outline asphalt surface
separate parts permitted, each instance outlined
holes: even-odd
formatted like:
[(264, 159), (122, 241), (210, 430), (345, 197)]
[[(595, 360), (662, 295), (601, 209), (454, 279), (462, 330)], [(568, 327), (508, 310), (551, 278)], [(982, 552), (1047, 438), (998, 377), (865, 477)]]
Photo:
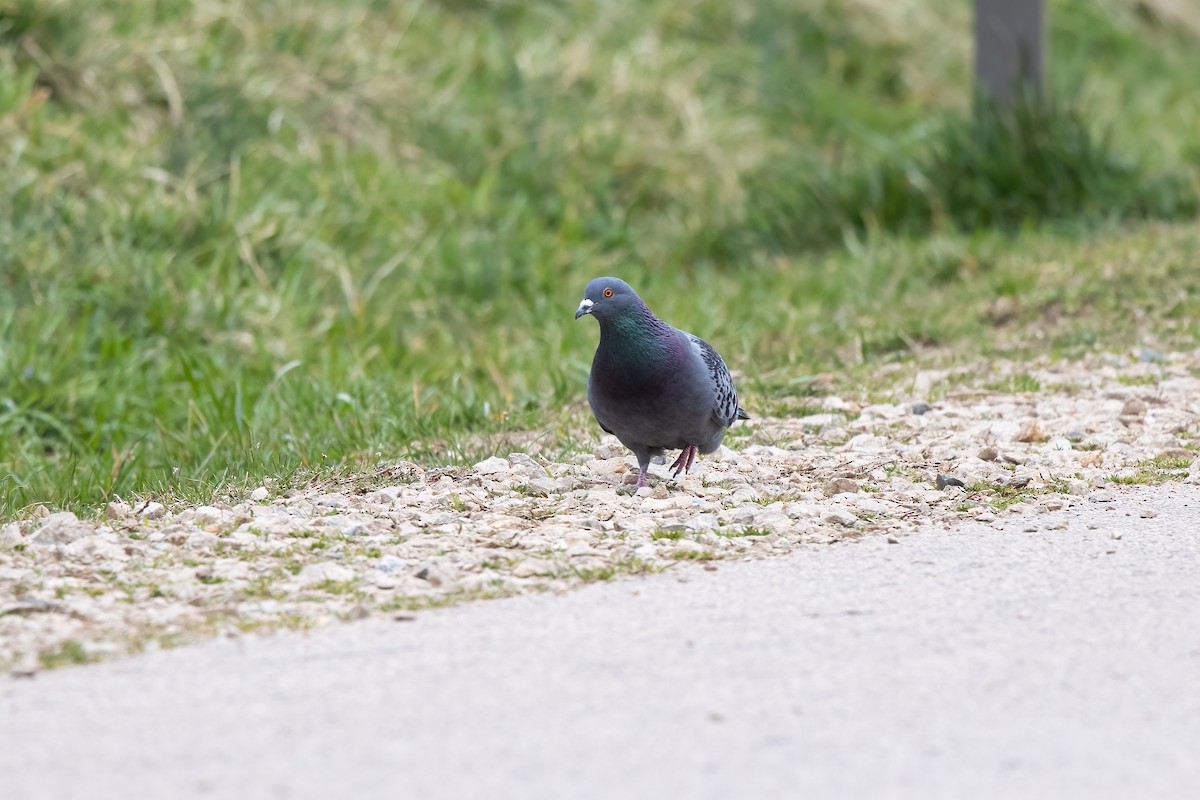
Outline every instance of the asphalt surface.
[(773, 561), (722, 563), (714, 573), (690, 565), (664, 575), (591, 586), (564, 596), (532, 596), (424, 613), (414, 621), (372, 620), (314, 632), (225, 641), (0, 682), (0, 798), (22, 798), (639, 798), (643, 797), (1200, 798), (1200, 487), (1172, 485), (1121, 493), (1114, 503), (1087, 503), (1059, 512), (914, 534), (893, 545), (878, 537), (805, 551)]

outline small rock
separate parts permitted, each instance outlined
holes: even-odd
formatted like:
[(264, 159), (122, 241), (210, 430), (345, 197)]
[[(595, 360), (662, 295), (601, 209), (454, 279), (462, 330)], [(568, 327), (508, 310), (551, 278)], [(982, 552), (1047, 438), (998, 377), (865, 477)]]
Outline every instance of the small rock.
[(154, 501), (150, 501), (143, 506), (138, 513), (144, 518), (149, 519), (158, 519), (164, 516), (166, 512), (165, 506), (161, 503)]
[(533, 496), (543, 497), (563, 492), (564, 486), (560, 481), (546, 477), (531, 478), (526, 482), (527, 493)]
[(539, 559), (525, 559), (519, 563), (513, 568), (512, 575), (517, 578), (528, 578), (538, 576), (551, 576), (557, 573), (556, 565), (552, 562)]
[(1025, 488), (1031, 481), (1031, 477), (1027, 475), (1013, 475), (1002, 483), (1009, 488)]
[(1085, 496), (1088, 494), (1089, 488), (1087, 483), (1078, 479), (1068, 479), (1067, 484), (1067, 493), (1073, 496)]
[(327, 561), (305, 565), (300, 571), (297, 577), (301, 585), (310, 586), (329, 581), (339, 583), (347, 582), (355, 579), (358, 575), (354, 570), (341, 564)]
[(90, 563), (109, 560), (122, 561), (128, 560), (129, 556), (121, 546), (98, 536), (85, 536), (73, 541), (63, 548), (64, 553), (85, 563)]
[(10, 523), (6, 525), (0, 525), (0, 551), (23, 543), (23, 539), (20, 530), (19, 524), (15, 523)]
[(910, 409), (912, 414), (920, 416), (928, 413), (933, 410), (932, 406), (930, 404), (923, 402), (913, 403)]
[(860, 487), (858, 483), (850, 478), (840, 477), (832, 480), (827, 484), (825, 490), (827, 496), (832, 496), (844, 493), (856, 493), (860, 491)]
[(1141, 417), (1145, 415), (1148, 408), (1146, 403), (1140, 399), (1136, 398), (1129, 398), (1123, 405), (1119, 414), (1120, 417)]
[(935, 483), (937, 489), (943, 491), (950, 487), (954, 487), (965, 488), (965, 484), (961, 479), (951, 476), (943, 474), (938, 474)]
[(187, 536), (185, 543), (187, 547), (194, 549), (210, 549), (216, 545), (220, 540), (217, 536), (211, 533), (203, 531), (195, 531)]
[(27, 652), (22, 654), (10, 668), (10, 675), (15, 678), (32, 678), (37, 674), (41, 666), (40, 662), (36, 654), (31, 652)]
[(875, 452), (888, 449), (888, 441), (883, 437), (869, 433), (862, 433), (852, 437), (844, 446), (847, 450), (858, 452)]
[(82, 522), (71, 512), (58, 512), (49, 515), (42, 524), (29, 538), (30, 543), (41, 545), (69, 543), (93, 532), (92, 526)]
[(1000, 456), (998, 451), (995, 447), (989, 446), (985, 446), (979, 450), (977, 456), (980, 460), (987, 461), (994, 461), (998, 460)]
[(622, 456), (624, 450), (619, 445), (607, 444), (603, 444), (594, 449), (594, 457), (599, 460), (605, 460)]
[(546, 475), (546, 469), (526, 453), (513, 453), (508, 456), (508, 461), (511, 466), (528, 475), (533, 476), (542, 476)]
[(110, 502), (106, 505), (104, 513), (105, 518), (111, 520), (116, 520), (121, 519), (129, 515), (131, 510), (128, 503), (119, 500)]
[(493, 456), (474, 465), (473, 470), (480, 475), (501, 475), (507, 473), (510, 469), (510, 465), (508, 461), (502, 458)]
[(314, 501), (314, 505), (321, 508), (328, 508), (333, 509), (346, 508), (349, 504), (349, 498), (344, 495), (336, 493), (331, 493), (320, 496)]
[(254, 502), (262, 502), (268, 499), (269, 495), (269, 491), (265, 486), (261, 486), (254, 489), (250, 494), (250, 499)]
[(1145, 363), (1155, 363), (1165, 361), (1167, 357), (1161, 352), (1152, 348), (1142, 347), (1137, 350), (1137, 357), (1140, 362)]
[(832, 523), (840, 525), (844, 527), (853, 527), (857, 521), (857, 517), (853, 514), (847, 511), (841, 510), (836, 510), (822, 514), (822, 521), (826, 523)]
[(407, 568), (408, 564), (405, 560), (392, 554), (385, 554), (379, 560), (376, 565), (376, 569), (389, 574)]
[(388, 487), (383, 487), (368, 494), (366, 499), (371, 504), (387, 506), (397, 502), (404, 493), (404, 486), (392, 486)]
[(200, 526), (207, 526), (216, 524), (220, 522), (226, 517), (226, 513), (220, 509), (210, 506), (200, 506), (176, 518), (179, 519), (184, 519)]
[(1023, 443), (1041, 442), (1047, 440), (1047, 435), (1036, 420), (1029, 420), (1021, 426), (1014, 438), (1015, 441)]
[(1158, 516), (1157, 512), (1151, 509), (1143, 509), (1140, 513), (1140, 517), (1144, 519), (1157, 517)]
[(749, 525), (753, 523), (756, 515), (755, 509), (747, 507), (741, 507), (735, 511), (731, 520), (734, 524), (745, 525)]

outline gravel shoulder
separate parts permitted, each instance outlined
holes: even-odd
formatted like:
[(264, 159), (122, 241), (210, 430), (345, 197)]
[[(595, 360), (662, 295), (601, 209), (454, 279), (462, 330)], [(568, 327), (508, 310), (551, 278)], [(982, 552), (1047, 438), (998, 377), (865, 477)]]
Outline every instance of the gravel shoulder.
[(427, 470), (410, 463), (391, 464), (349, 486), (325, 485), (277, 496), (263, 486), (239, 503), (172, 509), (157, 503), (111, 503), (99, 520), (82, 520), (69, 513), (38, 513), (0, 527), (0, 667), (17, 676), (119, 654), (169, 648), (216, 635), (238, 637), (285, 628), (309, 629), (340, 620), (406, 613), (472, 599), (566, 590), (579, 584), (703, 564), (777, 556), (807, 545), (828, 544), (873, 535), (899, 542), (917, 530), (975, 521), (986, 524), (1110, 502), (1122, 484), (1196, 479), (1193, 465), (1200, 407), (1200, 355), (1144, 352), (1059, 363), (990, 363), (937, 372), (919, 372), (881, 403), (817, 397), (789, 418), (763, 418), (733, 430), (728, 447), (701, 461), (683, 481), (667, 481), (659, 465), (656, 484), (632, 494), (633, 458), (611, 439), (563, 464), (526, 452), (488, 459), (471, 467)]
[(142, 797), (204, 798), (445, 797), (653, 797), (1194, 798), (1200, 790), (1200, 630), (1195, 623), (1200, 600), (1200, 486), (1173, 485), (1116, 488), (1112, 501), (944, 529), (928, 524), (893, 545), (884, 537), (799, 547), (786, 557), (720, 563), (714, 573), (693, 563), (645, 580), (606, 582), (559, 597), (537, 594), (422, 613), (413, 621), (367, 620), (315, 633), (233, 638), (0, 684), (0, 768), (7, 796), (52, 800)]

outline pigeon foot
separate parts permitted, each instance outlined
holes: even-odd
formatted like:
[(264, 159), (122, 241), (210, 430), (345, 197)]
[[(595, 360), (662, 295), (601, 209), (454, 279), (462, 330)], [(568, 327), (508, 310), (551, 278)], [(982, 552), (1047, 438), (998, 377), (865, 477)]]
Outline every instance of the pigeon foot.
[(669, 469), (673, 469), (672, 477), (678, 478), (681, 472), (685, 473), (689, 472), (692, 465), (694, 464), (698, 451), (697, 446), (689, 446), (682, 449), (679, 456)]

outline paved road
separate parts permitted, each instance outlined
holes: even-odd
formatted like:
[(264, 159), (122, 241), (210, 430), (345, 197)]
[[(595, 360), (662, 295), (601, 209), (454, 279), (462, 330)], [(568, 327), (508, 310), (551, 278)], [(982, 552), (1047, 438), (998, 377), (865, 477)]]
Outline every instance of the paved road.
[(594, 586), (563, 597), (526, 597), (427, 613), (414, 622), (370, 621), (314, 633), (222, 642), (0, 683), (0, 795), (4, 798), (544, 798), (639, 797), (1200, 798), (1200, 488), (1171, 486), (1125, 493), (1115, 502), (1009, 521), (1003, 530), (979, 525), (917, 534), (891, 545), (879, 538), (803, 551), (790, 557)]

